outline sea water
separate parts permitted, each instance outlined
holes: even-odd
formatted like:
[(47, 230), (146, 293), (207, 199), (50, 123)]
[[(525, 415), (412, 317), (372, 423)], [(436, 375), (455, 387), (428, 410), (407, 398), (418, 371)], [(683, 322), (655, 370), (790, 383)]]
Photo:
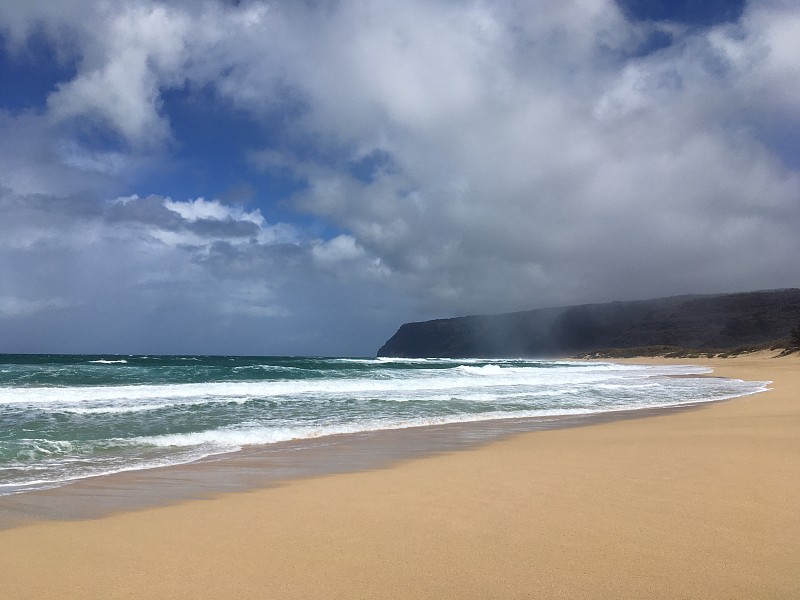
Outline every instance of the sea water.
[(312, 440), (323, 436), (432, 425), (507, 419), (550, 419), (567, 416), (715, 401), (764, 391), (766, 383), (703, 377), (710, 370), (694, 366), (645, 366), (542, 360), (431, 359), (180, 356), (0, 355), (0, 495), (53, 487), (87, 477), (184, 463), (250, 446), (262, 446), (290, 440)]

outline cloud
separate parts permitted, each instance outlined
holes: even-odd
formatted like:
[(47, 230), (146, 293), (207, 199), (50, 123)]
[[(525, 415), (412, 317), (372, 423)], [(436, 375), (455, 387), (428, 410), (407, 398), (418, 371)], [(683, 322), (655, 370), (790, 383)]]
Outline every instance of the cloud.
[[(3, 293), (0, 297), (0, 319), (5, 333), (0, 346), (5, 351), (21, 351), (29, 339), (35, 346), (47, 332), (48, 347), (55, 351), (192, 352), (309, 353), (314, 346), (317, 352), (334, 354), (342, 346), (357, 354), (363, 339), (339, 340), (340, 327), (364, 328), (364, 314), (376, 306), (369, 293), (381, 296), (378, 306), (392, 302), (377, 285), (374, 266), (352, 240), (327, 243), (293, 234), (294, 241), (287, 241), (288, 226), (273, 227), (256, 211), (200, 199), (182, 202), (160, 197), (129, 197), (99, 202), (78, 197), (24, 196), (5, 190), (0, 195), (0, 222), (15, 224), (12, 233), (0, 239), (0, 270), (4, 275)], [(372, 324), (391, 319), (391, 309), (372, 317)], [(338, 299), (335, 306), (321, 310), (316, 305), (324, 299)], [(337, 284), (342, 277), (356, 286), (349, 290)], [(361, 314), (349, 314), (342, 307), (361, 307)], [(302, 330), (300, 323), (310, 324), (311, 331)]]
[[(281, 3), (161, 2), (140, 0), (126, 4), (80, 2), (76, 18), (52, 3), (0, 9), (10, 43), (20, 43), (35, 22), (79, 58), (74, 77), (49, 96), (43, 114), (0, 115), (0, 128), (22, 140), (19, 151), (0, 150), (0, 178), (9, 189), (5, 215), (16, 227), (5, 248), (6, 272), (18, 272), (11, 258), (41, 271), (39, 278), (69, 272), (76, 285), (47, 286), (22, 275), (6, 297), (79, 305), (94, 293), (139, 315), (184, 315), (190, 323), (233, 321), (226, 339), (247, 334), (248, 318), (292, 323), (274, 332), (301, 344), (334, 343), (333, 318), (352, 324), (363, 314), (373, 315), (371, 339), (380, 342), (393, 309), (396, 324), (405, 319), (522, 309), (555, 304), (800, 285), (795, 258), (800, 250), (800, 145), (792, 132), (800, 131), (799, 9), (785, 2), (754, 1), (720, 19), (639, 20), (610, 0), (454, 3), (447, 1)], [(286, 178), (298, 184), (284, 204), (230, 205), (216, 199), (146, 196), (147, 178), (180, 144), (165, 97), (171, 90), (212, 103), (215, 110), (245, 115), (262, 140), (241, 148), (243, 180)], [(97, 291), (102, 274), (118, 269), (117, 292)], [(286, 215), (291, 207), (299, 214), (268, 224), (269, 208)]]
[(136, 145), (159, 143), (169, 137), (169, 124), (158, 112), (160, 90), (165, 87), (179, 85), (182, 81), (180, 71), (186, 60), (185, 39), (189, 32), (189, 20), (179, 12), (162, 5), (131, 4), (119, 10), (107, 5), (98, 5), (97, 17), (103, 33), (85, 45), (77, 76), (59, 87), (48, 99), (49, 114), (58, 121), (81, 117), (87, 120), (95, 127), (111, 127), (129, 143)]
[(0, 299), (0, 318), (5, 317), (17, 317), (34, 315), (41, 312), (65, 308), (69, 306), (66, 302), (58, 298), (53, 298), (45, 302), (41, 301), (27, 299), (23, 299), (12, 296), (2, 296)]
[[(354, 160), (374, 149), (387, 153), (393, 167), (365, 182), (340, 168), (299, 169), (310, 184), (296, 199), (301, 208), (333, 220), (388, 265), (433, 312), (488, 311), (554, 303), (797, 284), (793, 261), (799, 246), (791, 231), (798, 219), (798, 174), (781, 163), (780, 149), (767, 147), (760, 122), (777, 117), (796, 123), (795, 65), (784, 58), (796, 14), (751, 7), (738, 24), (676, 32), (673, 45), (637, 58), (626, 54), (642, 36), (639, 24), (629, 22), (607, 1), (566, 5), (549, 3), (535, 13), (514, 5), (479, 5), (472, 12), (444, 3), (422, 8), (412, 3), (394, 5), (385, 19), (345, 4), (327, 31), (299, 37), (316, 40), (336, 37), (335, 52), (324, 42), (325, 59), (308, 60), (294, 82), (309, 107), (301, 122), (322, 138), (351, 151)], [(335, 76), (348, 98), (328, 92)]]

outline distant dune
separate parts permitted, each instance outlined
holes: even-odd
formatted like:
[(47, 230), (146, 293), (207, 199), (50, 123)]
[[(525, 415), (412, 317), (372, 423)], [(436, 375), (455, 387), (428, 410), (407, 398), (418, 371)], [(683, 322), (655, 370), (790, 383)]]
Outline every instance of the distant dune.
[(725, 352), (744, 347), (785, 344), (790, 332), (800, 321), (800, 288), (731, 294), (679, 296), (649, 300), (572, 306), (493, 315), (471, 316), (404, 324), (378, 351), (378, 356), (395, 357), (526, 357), (599, 353), (610, 356), (630, 354), (633, 348), (639, 354), (678, 352)]

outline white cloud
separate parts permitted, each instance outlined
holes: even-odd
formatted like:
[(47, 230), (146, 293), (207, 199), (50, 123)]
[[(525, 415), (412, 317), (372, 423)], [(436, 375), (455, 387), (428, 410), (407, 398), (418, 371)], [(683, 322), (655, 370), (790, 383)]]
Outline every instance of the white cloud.
[[(795, 15), (748, 12), (735, 32), (728, 25), (709, 30), (674, 30), (674, 46), (645, 56), (624, 58), (641, 36), (640, 26), (627, 23), (608, 1), (580, 4), (546, 3), (534, 10), (500, 3), (480, 13), (488, 36), (471, 28), (472, 16), (454, 5), (393, 5), (384, 20), (361, 5), (343, 4), (319, 39), (337, 39), (337, 45), (324, 43), (325, 60), (303, 62), (294, 82), (308, 103), (304, 125), (360, 155), (371, 145), (390, 154), (393, 168), (364, 183), (340, 172), (303, 168), (311, 186), (297, 198), (301, 207), (334, 220), (405, 280), (417, 298), (425, 298), (437, 313), (492, 310), (570, 301), (798, 284), (788, 249), (799, 249), (786, 224), (798, 221), (798, 173), (786, 169), (759, 137), (758, 118), (778, 105), (759, 107), (752, 99), (764, 96), (795, 99), (795, 64), (780, 58), (798, 46), (787, 34)], [(762, 252), (765, 235), (776, 236), (783, 241)], [(796, 123), (797, 116), (784, 108), (785, 118)], [(730, 46), (720, 51), (720, 35)]]
[(113, 128), (133, 144), (148, 144), (160, 142), (168, 136), (169, 124), (158, 114), (159, 94), (161, 87), (181, 84), (180, 71), (186, 58), (184, 38), (190, 33), (189, 19), (180, 12), (161, 5), (127, 5), (98, 5), (96, 16), (99, 33), (85, 49), (77, 77), (59, 88), (48, 100), (51, 116), (58, 120), (76, 117), (83, 117)]
[[(52, 3), (0, 12), (18, 41), (38, 13), (52, 31), (68, 29), (82, 56), (76, 76), (50, 97), (47, 116), (0, 119), (0, 128), (24, 140), (19, 155), (0, 149), (0, 177), (16, 193), (53, 194), (60, 175), (71, 194), (82, 184), (129, 178), (142, 156), (169, 147), (170, 123), (161, 101), (164, 89), (209, 90), (217, 109), (243, 111), (256, 123), (270, 124), (261, 150), (243, 147), (243, 156), (266, 176), (289, 175), (304, 183), (292, 205), (337, 230), (325, 241), (294, 223), (268, 224), (260, 209), (201, 199), (137, 198), (97, 217), (89, 244), (102, 255), (111, 239), (133, 281), (145, 282), (144, 273), (159, 272), (158, 285), (147, 279), (154, 306), (175, 291), (217, 315), (235, 315), (323, 314), (336, 299), (344, 312), (354, 296), (376, 307), (388, 297), (416, 302), (416, 318), (669, 294), (799, 285), (795, 258), (800, 250), (800, 183), (796, 155), (800, 147), (783, 132), (800, 129), (799, 8), (783, 2), (750, 2), (739, 22), (704, 29), (629, 22), (611, 0), (455, 3), (446, 1), (282, 3), (142, 2), (79, 4), (79, 20)], [(62, 138), (86, 120), (108, 127), (130, 146), (113, 152), (66, 144), (59, 153), (38, 142), (57, 131)], [(16, 251), (43, 247), (54, 218), (50, 211), (16, 208), (12, 217), (31, 226), (15, 230)], [(672, 45), (646, 53), (652, 34), (671, 35)], [(77, 219), (62, 234), (71, 243), (80, 237)], [(33, 289), (23, 287), (15, 297), (30, 297)]]
[(265, 223), (259, 210), (247, 212), (241, 207), (234, 207), (221, 204), (218, 200), (207, 201), (203, 198), (196, 199), (183, 202), (166, 199), (163, 205), (168, 209), (179, 214), (185, 220), (192, 222), (202, 219), (245, 221), (261, 226)]
[(344, 261), (350, 261), (363, 258), (365, 255), (363, 248), (359, 247), (356, 241), (352, 236), (346, 235), (340, 235), (326, 242), (320, 241), (313, 245), (312, 252), (313, 258), (323, 265), (330, 265)]

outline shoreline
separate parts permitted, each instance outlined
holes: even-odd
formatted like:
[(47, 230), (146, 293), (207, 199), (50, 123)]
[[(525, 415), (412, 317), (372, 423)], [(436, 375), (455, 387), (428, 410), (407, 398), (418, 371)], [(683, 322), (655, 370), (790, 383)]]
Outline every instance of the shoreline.
[[(139, 468), (85, 477), (42, 488), (0, 495), (0, 531), (40, 521), (66, 521), (96, 519), (119, 513), (173, 505), (189, 501), (210, 499), (223, 494), (250, 491), (287, 484), (294, 480), (387, 468), (409, 461), (445, 453), (467, 450), (522, 434), (558, 429), (589, 426), (602, 423), (651, 417), (676, 411), (697, 409), (709, 404), (744, 397), (734, 396), (718, 400), (704, 400), (649, 407), (612, 409), (584, 413), (501, 418), (422, 425), (326, 435), (315, 438), (289, 440), (270, 444), (245, 446), (237, 450), (212, 454), (192, 461), (147, 468)], [(711, 373), (659, 375), (668, 378), (715, 378), (720, 376)], [(612, 360), (556, 359), (560, 361), (616, 363)], [(686, 361), (676, 361), (676, 365), (687, 365)], [(764, 393), (763, 389), (746, 395)]]
[[(509, 418), (428, 425), (331, 435), (242, 448), (235, 451), (210, 455), (191, 462), (91, 476), (48, 488), (20, 492), (0, 496), (0, 531), (39, 522), (90, 520), (127, 512), (174, 505), (190, 501), (211, 499), (222, 494), (247, 492), (288, 484), (295, 480), (391, 468), (402, 463), (442, 454), (474, 449), (515, 436), (550, 430), (585, 427), (605, 423), (651, 417), (678, 411), (699, 409), (709, 404), (734, 400), (743, 396), (719, 400), (691, 402), (674, 405), (611, 410), (583, 414)], [(692, 375), (669, 375), (665, 377), (712, 377), (705, 374)]]
[(471, 598), (504, 597), (771, 598), (800, 596), (800, 516), (800, 357), (748, 356), (722, 359), (616, 359), (611, 362), (646, 364), (695, 364), (713, 367), (715, 376), (774, 382), (768, 392), (638, 418), (516, 434), (455, 452), (447, 451), (395, 461), (384, 468), (292, 479), (273, 486), (78, 521), (42, 521), (0, 531), (0, 563), (7, 565), (0, 578), (10, 597), (173, 597), (400, 597)]

